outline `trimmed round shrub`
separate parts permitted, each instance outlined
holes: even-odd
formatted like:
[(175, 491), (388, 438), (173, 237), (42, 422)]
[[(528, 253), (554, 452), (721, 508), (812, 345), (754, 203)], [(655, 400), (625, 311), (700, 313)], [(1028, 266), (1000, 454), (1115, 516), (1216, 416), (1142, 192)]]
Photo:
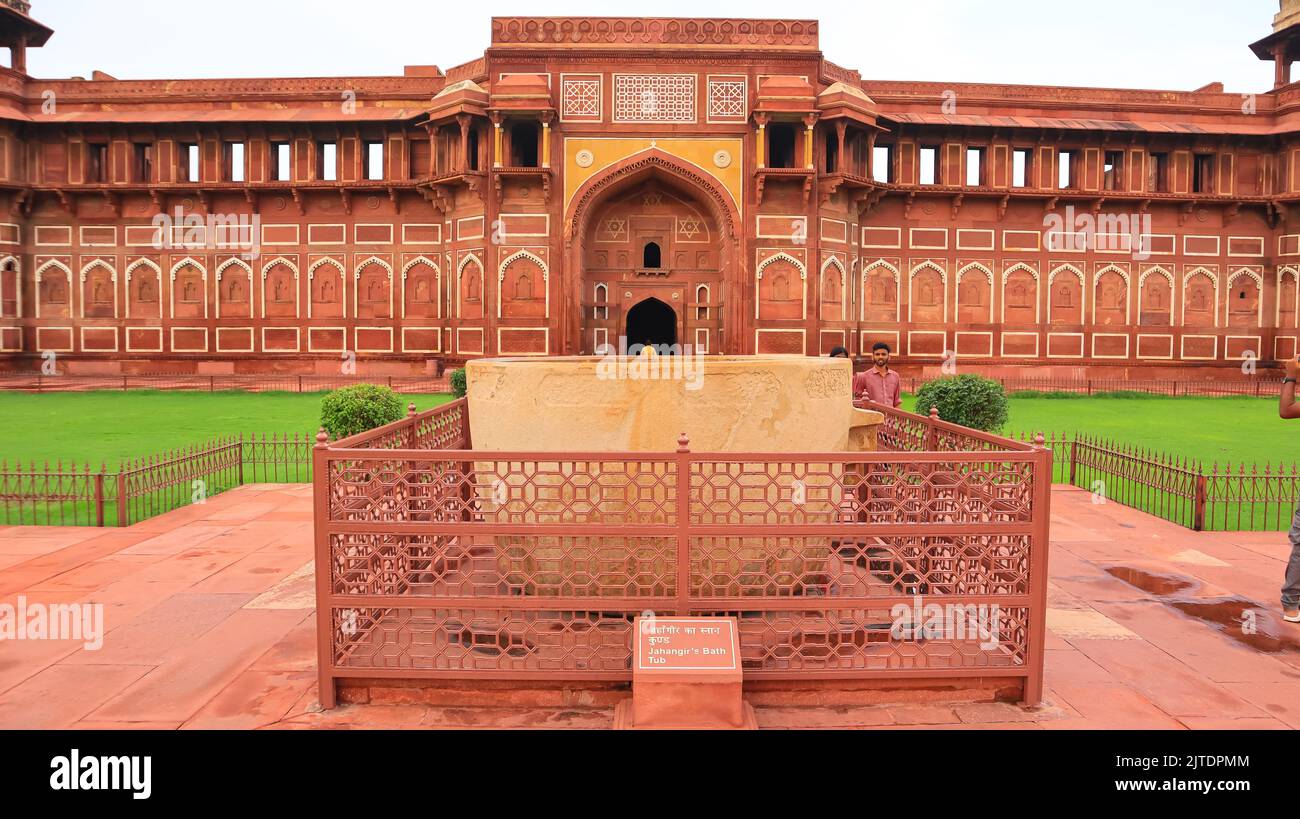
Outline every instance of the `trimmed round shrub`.
[(1006, 424), (1009, 416), (1007, 394), (999, 382), (971, 374), (947, 377), (926, 383), (917, 392), (917, 412), (927, 416), (931, 407), (937, 407), (942, 420), (986, 432), (996, 432)]
[(321, 401), (321, 425), (336, 439), (349, 437), (402, 419), (406, 415), (402, 402), (390, 387), (367, 384), (358, 384), (329, 392)]
[(467, 376), (465, 368), (461, 368), (451, 371), (449, 379), (450, 387), (454, 396), (457, 398), (465, 397), (467, 393)]

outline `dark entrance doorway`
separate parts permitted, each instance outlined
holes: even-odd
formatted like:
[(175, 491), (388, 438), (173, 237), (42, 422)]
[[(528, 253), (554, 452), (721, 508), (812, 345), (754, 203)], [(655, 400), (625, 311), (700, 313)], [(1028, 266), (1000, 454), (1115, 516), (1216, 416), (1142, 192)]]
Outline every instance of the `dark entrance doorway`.
[(635, 345), (677, 345), (677, 317), (675, 311), (667, 304), (657, 298), (648, 298), (631, 308), (627, 315), (626, 328), (627, 345), (630, 349)]

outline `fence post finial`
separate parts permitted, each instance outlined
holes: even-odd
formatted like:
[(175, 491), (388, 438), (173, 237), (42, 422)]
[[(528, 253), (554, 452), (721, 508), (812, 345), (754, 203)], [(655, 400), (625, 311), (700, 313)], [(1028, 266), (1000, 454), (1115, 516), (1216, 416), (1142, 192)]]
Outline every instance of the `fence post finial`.
[(1033, 442), (1035, 447), (1040, 448), (1044, 448), (1046, 443), (1046, 439), (1042, 431), (1035, 434)]
[(690, 440), (688, 434), (684, 432), (678, 437), (678, 452), (681, 453), (689, 452), (689, 444)]
[(418, 413), (415, 402), (410, 402), (408, 405), (408, 418), (414, 418)]
[(939, 419), (939, 410), (937, 406), (932, 406), (929, 414), (931, 419)]
[(325, 428), (321, 426), (316, 436), (316, 447), (325, 447), (329, 441), (329, 435)]

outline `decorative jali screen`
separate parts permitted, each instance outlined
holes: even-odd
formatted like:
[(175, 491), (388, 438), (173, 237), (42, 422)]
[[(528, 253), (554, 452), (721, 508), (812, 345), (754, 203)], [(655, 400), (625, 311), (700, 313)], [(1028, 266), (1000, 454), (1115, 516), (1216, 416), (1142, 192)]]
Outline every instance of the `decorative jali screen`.
[(878, 453), (694, 454), (685, 438), (675, 453), (530, 453), (473, 451), (464, 400), (350, 439), (317, 445), (314, 462), (321, 700), (332, 707), (337, 679), (463, 679), (631, 681), (631, 620), (642, 613), (737, 616), (746, 680), (1006, 678), (1023, 683), (1023, 701), (1036, 704), (1041, 698), (1051, 452), (908, 413), (887, 411)]

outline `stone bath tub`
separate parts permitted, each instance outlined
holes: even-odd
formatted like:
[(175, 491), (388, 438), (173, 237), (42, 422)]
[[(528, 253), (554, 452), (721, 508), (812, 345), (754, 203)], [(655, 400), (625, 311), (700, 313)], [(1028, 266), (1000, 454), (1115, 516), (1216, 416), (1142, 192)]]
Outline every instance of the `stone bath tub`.
[[(842, 359), (702, 357), (679, 360), (661, 356), (652, 360), (579, 358), (484, 360), (468, 363), (468, 396), (473, 450), (485, 452), (674, 453), (683, 432), (693, 453), (801, 453), (874, 451), (882, 414), (852, 407), (850, 362)], [(481, 515), (497, 523), (592, 523), (599, 525), (663, 525), (675, 519), (675, 465), (661, 460), (652, 464), (618, 461), (597, 466), (576, 458), (552, 462), (484, 461), (474, 464)], [(670, 595), (676, 583), (675, 560), (664, 542), (656, 552), (644, 539), (501, 536), (487, 549), (505, 593), (547, 596), (618, 596), (647, 583)], [(846, 486), (860, 471), (852, 464), (774, 473), (767, 463), (739, 466), (726, 462), (700, 462), (690, 490), (691, 518), (754, 522), (799, 519), (834, 522), (841, 511)], [(696, 544), (694, 588), (709, 595), (735, 597), (763, 593), (774, 585), (790, 589), (827, 586), (835, 557), (828, 538), (771, 539), (752, 535)]]
[(633, 358), (552, 358), (479, 360), (467, 364), (469, 412), (474, 449), (494, 451), (609, 451), (674, 452), (680, 435), (686, 433), (695, 452), (834, 452), (875, 450), (875, 430), (884, 418), (878, 413), (853, 408), (851, 391), (852, 367), (847, 359), (791, 357), (653, 357)]

